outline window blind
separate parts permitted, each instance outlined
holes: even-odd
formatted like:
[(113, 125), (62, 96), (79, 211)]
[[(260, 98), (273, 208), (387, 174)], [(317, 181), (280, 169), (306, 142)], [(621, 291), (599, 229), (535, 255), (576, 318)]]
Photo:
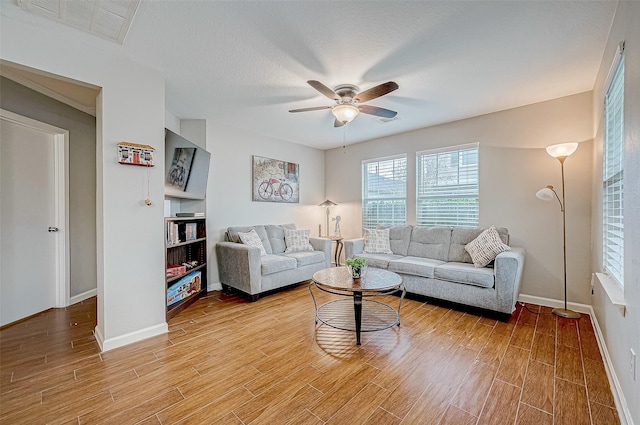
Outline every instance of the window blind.
[(363, 228), (373, 229), (378, 224), (386, 224), (391, 225), (404, 224), (406, 220), (406, 190), (407, 160), (405, 155), (396, 157), (363, 161), (362, 166), (362, 222)]
[(417, 222), (421, 225), (478, 226), (478, 148), (475, 144), (443, 151), (426, 151), (417, 153)]
[(603, 192), (602, 196), (603, 208), (603, 267), (606, 272), (622, 285), (624, 284), (624, 229), (623, 225), (624, 153), (624, 121), (623, 117), (624, 95), (624, 55), (618, 65), (605, 96), (604, 103), (605, 120), (604, 125), (603, 172)]

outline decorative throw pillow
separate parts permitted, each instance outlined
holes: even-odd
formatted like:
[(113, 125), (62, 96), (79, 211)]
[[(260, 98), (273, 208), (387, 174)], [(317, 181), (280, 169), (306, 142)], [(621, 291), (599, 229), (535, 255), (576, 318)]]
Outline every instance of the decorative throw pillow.
[(390, 241), (389, 236), (390, 228), (384, 229), (364, 229), (364, 253), (375, 254), (393, 254), (390, 247)]
[(285, 243), (286, 247), (285, 252), (298, 252), (315, 251), (309, 241), (310, 229), (297, 230), (293, 230), (284, 228), (285, 239)]
[(499, 253), (510, 250), (509, 246), (503, 243), (499, 235), (494, 226), (491, 227), (482, 232), (476, 239), (465, 245), (465, 249), (471, 257), (475, 267), (484, 267), (494, 260)]
[(242, 243), (248, 246), (260, 248), (261, 256), (267, 255), (266, 251), (262, 242), (260, 238), (255, 229), (251, 229), (248, 233), (238, 232), (238, 235)]

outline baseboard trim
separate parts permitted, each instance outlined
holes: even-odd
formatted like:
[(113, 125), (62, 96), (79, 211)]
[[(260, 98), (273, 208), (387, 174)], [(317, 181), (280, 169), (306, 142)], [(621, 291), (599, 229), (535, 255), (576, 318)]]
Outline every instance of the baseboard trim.
[(69, 305), (72, 305), (83, 301), (92, 297), (97, 296), (97, 289), (94, 289), (90, 290), (74, 296), (69, 299)]
[[(621, 425), (633, 425), (633, 421), (625, 398), (613, 365), (612, 361), (605, 343), (604, 337), (592, 306), (578, 303), (567, 303), (567, 307), (575, 311), (589, 315), (592, 323), (601, 355), (602, 355), (605, 368), (616, 406)], [(535, 304), (555, 308), (564, 308), (564, 302), (560, 300), (552, 299), (524, 294), (520, 294), (518, 298), (520, 302)]]
[(208, 284), (207, 291), (221, 291), (222, 289), (222, 284), (219, 282), (214, 282), (216, 283), (212, 283)]
[(94, 328), (94, 336), (99, 345), (102, 352), (104, 352), (146, 339), (152, 337), (163, 334), (168, 332), (168, 326), (166, 322), (153, 326), (123, 335), (108, 339), (105, 340), (98, 327)]
[[(524, 294), (520, 294), (518, 298), (520, 302), (535, 304), (555, 308), (564, 308), (564, 302), (560, 300), (553, 299), (535, 296)], [(568, 308), (577, 312), (588, 314), (591, 316), (593, 311), (590, 305), (570, 302), (566, 303)]]
[(613, 390), (614, 401), (616, 405), (621, 423), (621, 425), (633, 425), (633, 419), (617, 376), (610, 356), (599, 324), (594, 311), (590, 306), (590, 314), (600, 351), (604, 359), (604, 363), (606, 372)]

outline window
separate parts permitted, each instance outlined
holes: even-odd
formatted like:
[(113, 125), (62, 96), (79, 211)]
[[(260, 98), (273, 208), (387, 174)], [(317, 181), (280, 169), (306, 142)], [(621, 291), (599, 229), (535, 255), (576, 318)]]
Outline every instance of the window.
[(603, 207), (603, 265), (604, 271), (616, 280), (619, 284), (623, 285), (624, 269), (623, 216), (623, 190), (624, 128), (623, 115), (624, 93), (624, 57), (622, 56), (607, 90), (604, 100), (604, 135), (603, 158), (603, 191), (602, 195)]
[(406, 186), (407, 164), (406, 155), (388, 158), (363, 161), (362, 166), (362, 222), (363, 228), (373, 229), (377, 224), (386, 224), (391, 225), (404, 224), (406, 220)]
[(443, 150), (417, 152), (417, 221), (419, 225), (478, 226), (478, 148), (477, 143)]

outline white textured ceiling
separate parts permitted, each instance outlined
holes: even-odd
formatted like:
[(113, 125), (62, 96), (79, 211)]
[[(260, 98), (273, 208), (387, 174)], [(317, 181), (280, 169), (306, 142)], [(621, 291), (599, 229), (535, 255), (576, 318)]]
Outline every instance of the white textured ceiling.
[[(179, 118), (206, 118), (227, 126), (253, 132), (258, 138), (271, 137), (323, 149), (341, 146), (345, 136), (347, 144), (592, 90), (617, 3), (609, 1), (377, 1), (373, 2), (355, 1), (141, 1), (123, 45), (96, 43), (97, 47), (161, 70), (166, 78), (166, 109)], [(398, 91), (366, 103), (397, 111), (399, 119), (384, 124), (372, 116), (362, 114), (344, 128), (334, 128), (330, 110), (291, 114), (287, 110), (333, 104), (305, 82), (312, 78), (330, 87), (347, 83), (366, 89), (389, 80), (399, 83)], [(94, 36), (79, 32), (91, 44)]]

